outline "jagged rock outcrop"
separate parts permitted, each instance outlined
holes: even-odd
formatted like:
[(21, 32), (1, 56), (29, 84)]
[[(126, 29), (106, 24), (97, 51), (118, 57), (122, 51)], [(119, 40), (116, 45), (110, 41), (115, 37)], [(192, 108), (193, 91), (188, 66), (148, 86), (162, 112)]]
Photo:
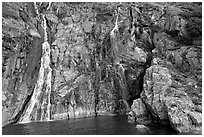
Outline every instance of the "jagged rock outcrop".
[[(167, 5), (165, 6), (152, 4), (158, 7), (158, 9), (163, 9), (161, 13), (158, 10), (153, 13), (155, 19), (155, 23), (158, 27), (154, 29), (155, 31), (153, 38), (153, 42), (156, 48), (152, 51), (153, 53), (153, 57), (151, 67), (147, 69), (144, 78), (144, 87), (143, 91), (140, 96), (141, 96), (142, 101), (145, 105), (147, 110), (151, 113), (152, 121), (156, 121), (161, 124), (170, 124), (176, 131), (188, 133), (189, 132), (200, 133), (202, 132), (201, 111), (202, 111), (201, 106), (202, 91), (201, 90), (202, 86), (201, 81), (202, 81), (201, 74), (202, 63), (201, 62), (201, 51), (200, 49), (202, 45), (199, 41), (201, 36), (194, 32), (189, 20), (193, 15), (199, 22), (201, 13), (199, 5), (194, 5), (195, 7), (198, 6), (198, 8), (191, 7), (193, 13), (189, 14), (189, 16), (185, 14), (185, 4), (180, 7), (173, 5)], [(136, 112), (140, 110), (139, 108), (132, 108), (132, 110)], [(200, 26), (198, 21), (195, 27)], [(192, 34), (193, 37), (188, 37)], [(158, 14), (160, 18), (158, 20)]]
[(165, 98), (168, 115), (170, 122), (173, 128), (177, 130), (176, 131), (185, 133), (194, 132), (202, 133), (202, 113), (200, 113), (194, 110), (194, 104), (184, 91), (175, 90), (173, 94), (174, 95), (169, 95)]
[(144, 89), (142, 93), (141, 92), (141, 97), (144, 101), (151, 113), (155, 119), (158, 119), (163, 121), (168, 120), (168, 118), (165, 107), (166, 107), (164, 103), (164, 99), (166, 95), (166, 91), (167, 89), (171, 84), (172, 83), (171, 76), (169, 73), (167, 68), (164, 68), (160, 66), (152, 66), (146, 70), (146, 74), (144, 78)]
[(170, 123), (173, 128), (179, 132), (183, 132), (187, 133), (190, 132), (194, 132), (198, 130), (201, 130), (201, 113), (195, 111), (194, 105), (190, 97), (184, 91), (184, 89), (181, 84), (173, 80), (170, 73), (168, 69), (163, 67), (159, 65), (154, 65), (147, 69), (146, 74), (144, 80), (145, 81), (144, 86), (144, 90), (141, 94), (141, 97), (144, 102), (147, 106), (147, 108), (151, 113), (155, 119), (162, 123), (169, 120)]
[(142, 101), (140, 97), (139, 99), (134, 100), (132, 106), (131, 104), (131, 108), (132, 112), (131, 110), (128, 114), (128, 121), (131, 123), (143, 124), (147, 124), (151, 123), (151, 116), (149, 112), (148, 111), (148, 110), (145, 105)]

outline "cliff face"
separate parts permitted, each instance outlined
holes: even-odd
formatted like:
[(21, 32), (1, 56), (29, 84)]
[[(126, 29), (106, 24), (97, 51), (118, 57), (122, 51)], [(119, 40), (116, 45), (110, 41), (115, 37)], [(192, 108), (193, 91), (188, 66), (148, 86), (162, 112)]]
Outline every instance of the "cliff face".
[[(201, 30), (197, 28), (200, 20), (201, 21), (198, 11), (202, 12), (198, 5), (196, 10), (192, 6), (191, 13), (187, 17), (184, 11), (188, 13), (184, 7), (189, 7), (187, 5), (183, 4), (179, 6), (177, 4), (166, 7), (166, 16), (161, 16), (159, 21), (156, 22), (157, 26), (164, 29), (156, 32), (153, 39), (156, 48), (153, 51), (153, 59), (150, 67), (146, 71), (144, 78), (143, 90), (139, 99), (134, 100), (131, 110), (132, 110), (129, 114), (129, 121), (135, 121), (136, 118), (138, 123), (144, 123), (155, 122), (158, 124), (169, 124), (178, 132), (193, 132), (202, 133), (202, 121), (201, 123), (202, 115), (202, 84), (201, 71), (202, 67), (201, 46), (202, 48), (201, 39)], [(192, 17), (198, 21), (191, 24)], [(200, 35), (198, 35), (192, 31), (196, 29)]]
[[(154, 118), (158, 117), (163, 120), (154, 108), (161, 103), (156, 101), (154, 105), (149, 100), (157, 100), (158, 97), (151, 98), (148, 94), (163, 94), (166, 90), (157, 90), (162, 84), (158, 86), (148, 85), (148, 81), (155, 81), (151, 75), (154, 73), (156, 65), (164, 76), (170, 76), (171, 81), (175, 81), (182, 89), (182, 93), (189, 98), (195, 106), (196, 111), (202, 112), (201, 108), (201, 91), (202, 87), (201, 66), (201, 45), (200, 40), (202, 32), (199, 32), (199, 22), (202, 17), (200, 12), (202, 5), (195, 3), (186, 3), (182, 4), (178, 3), (46, 3), (3, 3), (2, 38), (3, 65), (2, 90), (3, 125), (10, 123), (35, 121), (44, 120), (44, 121), (116, 113), (125, 113), (131, 109), (137, 112), (134, 108), (140, 108), (140, 104), (138, 107), (131, 107), (135, 99), (142, 97), (139, 104), (144, 103), (142, 110), (147, 109), (151, 112)], [(169, 111), (160, 114), (167, 116), (165, 119), (169, 120), (172, 113)], [(168, 84), (171, 88), (172, 83)], [(184, 14), (189, 11), (188, 15)]]

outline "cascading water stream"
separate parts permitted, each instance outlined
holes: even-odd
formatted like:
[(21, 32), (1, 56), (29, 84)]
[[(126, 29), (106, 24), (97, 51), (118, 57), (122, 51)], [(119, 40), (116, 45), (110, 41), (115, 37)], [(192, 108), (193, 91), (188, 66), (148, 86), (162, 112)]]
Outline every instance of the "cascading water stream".
[[(39, 72), (38, 79), (34, 89), (33, 94), (26, 110), (23, 116), (20, 120), (20, 123), (25, 123), (30, 122), (32, 117), (35, 117), (35, 120), (40, 119), (39, 120), (43, 121), (41, 120), (49, 121), (51, 117), (50, 107), (51, 107), (50, 99), (51, 89), (51, 80), (52, 70), (50, 66), (50, 52), (51, 52), (50, 48), (50, 44), (48, 43), (47, 32), (47, 26), (45, 16), (43, 16), (43, 20), (44, 36), (44, 42), (42, 45), (42, 49), (41, 66)], [(41, 109), (41, 115), (39, 119), (37, 113), (36, 115), (38, 109)], [(35, 116), (32, 115), (34, 110), (35, 112), (36, 110)], [(40, 98), (44, 98), (42, 100), (42, 102)], [(37, 110), (33, 109), (36, 108), (37, 108)]]
[[(46, 104), (47, 104), (47, 111), (46, 112), (47, 120), (50, 120), (51, 115), (50, 110), (51, 105), (50, 101), (51, 87), (51, 82), (52, 70), (50, 66), (50, 58), (51, 60), (50, 54), (51, 50), (50, 48), (50, 44), (48, 42), (47, 33), (46, 29), (47, 31), (47, 26), (45, 16), (43, 16), (44, 22), (44, 34), (45, 34), (44, 36), (43, 51), (45, 53), (44, 58), (44, 62), (45, 60), (44, 65), (45, 71), (46, 71), (44, 75), (47, 75), (47, 77), (44, 83), (46, 85), (46, 89), (45, 91), (47, 95), (47, 103), (46, 102), (46, 97), (45, 99), (44, 97), (45, 100), (43, 100), (43, 105), (44, 103)], [(41, 115), (41, 119), (43, 118)]]
[(123, 66), (120, 62), (120, 57), (119, 57), (121, 53), (121, 47), (119, 42), (118, 44), (117, 34), (118, 36), (119, 30), (118, 21), (119, 17), (120, 7), (118, 7), (117, 11), (117, 15), (114, 28), (112, 30), (110, 33), (110, 36), (112, 48), (114, 60), (114, 65), (116, 69), (116, 73), (121, 77), (117, 80), (119, 80), (121, 91), (122, 100), (118, 101), (121, 102), (123, 102), (125, 104), (127, 111), (131, 109), (130, 108), (126, 100), (128, 96), (128, 91), (126, 90), (128, 90), (126, 81), (125, 76), (125, 72), (124, 72), (125, 70)]

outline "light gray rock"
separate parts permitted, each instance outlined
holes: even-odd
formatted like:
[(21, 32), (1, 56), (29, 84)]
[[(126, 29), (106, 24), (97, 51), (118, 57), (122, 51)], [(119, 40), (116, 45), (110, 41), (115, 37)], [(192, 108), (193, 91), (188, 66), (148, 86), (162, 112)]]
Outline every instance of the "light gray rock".
[(159, 119), (163, 120), (167, 120), (168, 118), (167, 113), (165, 107), (164, 100), (167, 93), (166, 92), (167, 88), (171, 85), (172, 81), (171, 80), (171, 76), (169, 73), (168, 69), (160, 66), (159, 65), (156, 65), (152, 66), (146, 70), (146, 74), (144, 78), (144, 89), (141, 95), (146, 104), (149, 106), (151, 112), (155, 118), (159, 117)]
[(144, 125), (136, 125), (136, 129), (141, 132), (147, 132), (151, 130), (146, 126)]
[(185, 92), (180, 89), (181, 90), (177, 90), (172, 88), (167, 91), (170, 93), (165, 99), (165, 104), (167, 108), (167, 111), (170, 122), (172, 126), (176, 131), (181, 132), (191, 132), (192, 128), (191, 126), (191, 122), (189, 120), (188, 115), (194, 107), (194, 105), (190, 98), (189, 98)]
[(151, 123), (151, 119), (149, 114), (147, 110), (145, 105), (140, 98), (135, 100), (134, 100), (132, 105), (131, 108), (132, 112), (131, 110), (128, 115), (128, 120), (131, 122), (135, 122), (141, 124), (146, 124)]
[(146, 70), (146, 74), (144, 78), (144, 90), (141, 94), (141, 98), (145, 101), (144, 102), (147, 106), (148, 110), (152, 113), (153, 117), (157, 119), (161, 122), (170, 121), (172, 128), (179, 132), (184, 133), (196, 132), (200, 133), (201, 132), (202, 122), (201, 113), (194, 111), (195, 108), (193, 103), (190, 97), (184, 91), (185, 88), (181, 87), (183, 86), (173, 86), (173, 83), (176, 83), (171, 76), (169, 69), (158, 65), (153, 65), (155, 66), (152, 66)]
[(145, 63), (147, 58), (147, 55), (141, 48), (135, 47), (133, 54), (135, 59), (139, 62)]

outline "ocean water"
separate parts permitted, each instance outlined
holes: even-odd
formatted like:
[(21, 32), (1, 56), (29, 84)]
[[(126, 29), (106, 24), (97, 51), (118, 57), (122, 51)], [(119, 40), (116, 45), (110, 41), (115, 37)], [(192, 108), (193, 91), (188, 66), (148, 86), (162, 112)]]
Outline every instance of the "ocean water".
[(128, 123), (127, 116), (118, 115), (116, 116), (104, 116), (90, 117), (77, 119), (63, 120), (56, 121), (40, 122), (35, 122), (23, 124), (8, 125), (2, 128), (2, 134), (5, 135), (177, 135), (178, 133), (171, 129), (171, 127), (160, 126), (156, 125), (148, 125), (148, 126), (150, 130), (144, 132), (136, 129), (134, 124), (132, 123)]

